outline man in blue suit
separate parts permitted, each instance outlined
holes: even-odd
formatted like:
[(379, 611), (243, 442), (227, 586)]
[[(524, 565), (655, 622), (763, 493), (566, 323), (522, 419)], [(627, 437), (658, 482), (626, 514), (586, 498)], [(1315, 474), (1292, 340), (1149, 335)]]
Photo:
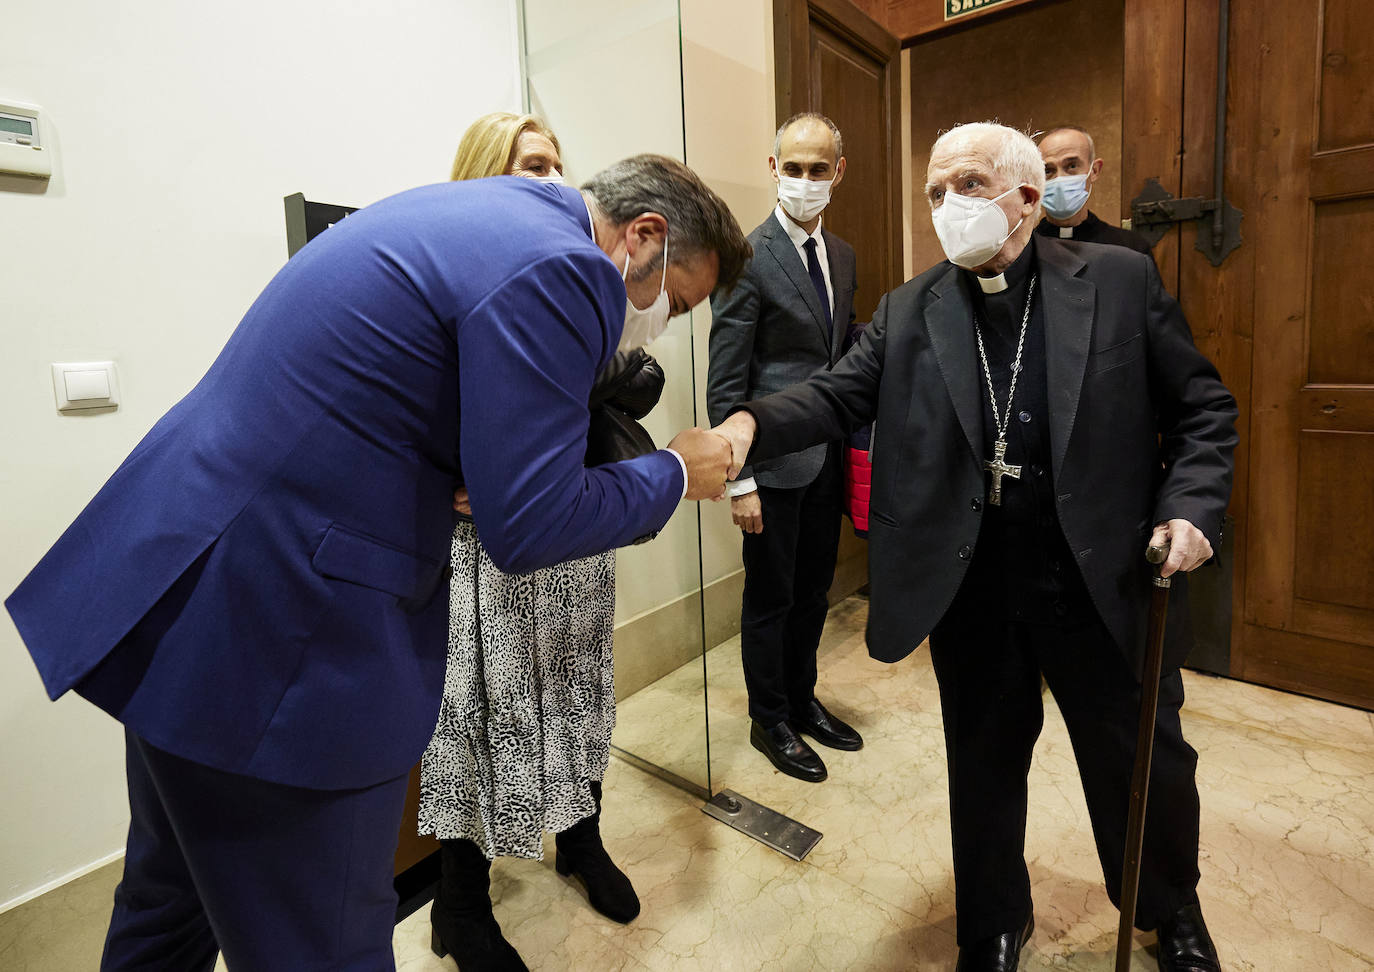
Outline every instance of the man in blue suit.
[(730, 448), (714, 434), (688, 429), (655, 454), (588, 470), (583, 465), (592, 379), (616, 349), (629, 305), (679, 314), (738, 276), (750, 251), (726, 206), (688, 168), (667, 158), (639, 155), (598, 174), (582, 191), (511, 178), (441, 184), (400, 194), (350, 216), (304, 248), (266, 287), (201, 382), (160, 420), (5, 604), (54, 699), (72, 688), (125, 724), (132, 823), (103, 968), (211, 969), (220, 949), (231, 967), (251, 969), (391, 968), (391, 861), (407, 778), (434, 728), (444, 671), (447, 557), (455, 486), (466, 486), (479, 535), (499, 568), (525, 571), (621, 545), (662, 527), (679, 501), (721, 495)]

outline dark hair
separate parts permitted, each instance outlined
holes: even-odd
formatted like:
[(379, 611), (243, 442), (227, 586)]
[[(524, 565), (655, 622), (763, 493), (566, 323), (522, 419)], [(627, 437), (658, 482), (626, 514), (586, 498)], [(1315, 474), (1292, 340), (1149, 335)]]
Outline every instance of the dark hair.
[(599, 172), (582, 186), (609, 220), (619, 227), (646, 213), (656, 213), (664, 217), (670, 229), (672, 263), (685, 262), (704, 253), (716, 253), (719, 263), (717, 286), (729, 290), (740, 277), (752, 255), (752, 249), (725, 202), (687, 166), (669, 157), (650, 154), (642, 154), (622, 160)]

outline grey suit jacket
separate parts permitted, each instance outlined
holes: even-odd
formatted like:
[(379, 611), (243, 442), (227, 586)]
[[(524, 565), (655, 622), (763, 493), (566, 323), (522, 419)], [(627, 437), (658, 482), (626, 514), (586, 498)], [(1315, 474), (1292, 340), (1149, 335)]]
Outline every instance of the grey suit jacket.
[[(854, 319), (855, 254), (851, 245), (823, 229), (834, 301), (834, 326), (827, 331), (823, 309), (802, 257), (772, 212), (748, 237), (755, 253), (746, 271), (730, 294), (717, 291), (711, 298), (713, 320), (710, 336), (706, 407), (712, 424), (720, 422), (734, 405), (785, 389), (831, 367), (839, 359), (848, 330)], [(755, 477), (760, 485), (778, 488), (798, 488), (813, 482), (823, 465), (827, 447), (825, 443), (744, 467), (739, 478)]]

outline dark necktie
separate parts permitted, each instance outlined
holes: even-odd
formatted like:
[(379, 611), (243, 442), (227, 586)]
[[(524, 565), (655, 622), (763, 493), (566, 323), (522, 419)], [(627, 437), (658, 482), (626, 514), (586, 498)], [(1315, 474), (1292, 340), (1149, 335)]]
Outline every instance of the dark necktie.
[(827, 333), (833, 325), (831, 307), (823, 273), (816, 252), (817, 243), (814, 237), (808, 237), (803, 246), (807, 255), (807, 264), (808, 274), (817, 293), (824, 316)]

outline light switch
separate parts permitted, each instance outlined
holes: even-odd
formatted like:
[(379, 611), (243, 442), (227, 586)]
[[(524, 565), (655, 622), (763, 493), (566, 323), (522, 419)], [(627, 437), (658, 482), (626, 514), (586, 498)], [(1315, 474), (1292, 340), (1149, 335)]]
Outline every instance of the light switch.
[(51, 366), (55, 397), (58, 409), (64, 412), (117, 406), (119, 402), (119, 389), (115, 364), (111, 361), (97, 362), (55, 363)]
[(80, 401), (99, 399), (108, 400), (110, 393), (108, 374), (104, 371), (67, 371), (64, 375), (68, 401), (74, 403)]

